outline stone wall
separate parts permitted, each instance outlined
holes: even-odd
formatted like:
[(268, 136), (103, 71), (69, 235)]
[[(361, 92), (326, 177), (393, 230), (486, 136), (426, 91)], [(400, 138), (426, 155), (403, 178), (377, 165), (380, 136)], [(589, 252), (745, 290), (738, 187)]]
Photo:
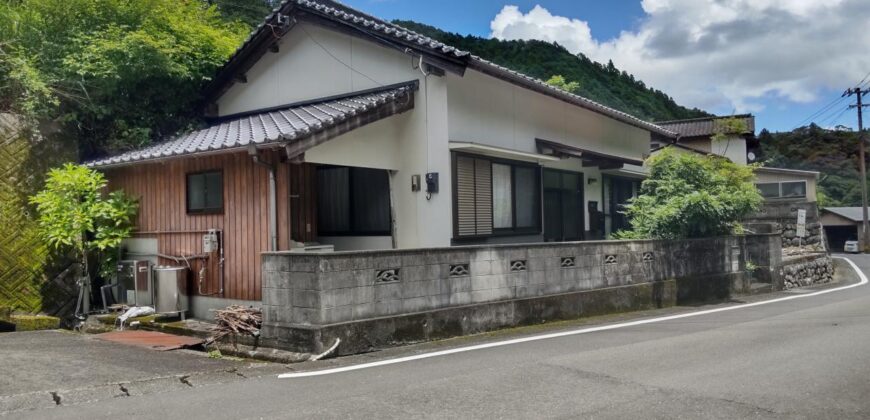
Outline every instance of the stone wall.
[[(402, 341), (400, 335), (423, 339), (482, 331), (512, 325), (600, 313), (673, 305), (680, 301), (726, 298), (731, 291), (748, 292), (752, 276), (746, 273), (746, 262), (751, 261), (757, 268), (754, 278), (773, 283), (781, 258), (779, 235), (768, 234), (679, 241), (615, 241), (455, 247), (447, 248), (305, 254), (284, 252), (263, 254), (263, 338), (279, 346), (305, 351), (316, 351), (329, 343), (326, 331), (335, 330), (331, 335), (353, 343), (366, 335), (364, 346), (375, 347), (386, 341)], [(438, 314), (421, 318), (416, 314)]]
[[(780, 232), (782, 236), (782, 247), (815, 246), (824, 249), (823, 232), (820, 222), (818, 206), (816, 202), (792, 201), (770, 201), (764, 203), (761, 209), (757, 212), (744, 219), (744, 223), (749, 230), (760, 232), (768, 231), (760, 225), (772, 225), (773, 231)], [(797, 209), (806, 209), (806, 235), (800, 238), (796, 235)]]
[(813, 254), (793, 257), (786, 257), (783, 261), (780, 273), (783, 283), (785, 289), (808, 286), (819, 284), (828, 283), (833, 280), (834, 270), (831, 257), (825, 254)]

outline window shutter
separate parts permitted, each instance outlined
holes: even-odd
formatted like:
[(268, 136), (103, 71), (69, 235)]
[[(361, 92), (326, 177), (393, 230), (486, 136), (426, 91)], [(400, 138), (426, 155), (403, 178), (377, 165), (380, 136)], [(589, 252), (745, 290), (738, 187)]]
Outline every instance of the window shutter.
[(456, 190), (457, 232), (457, 236), (471, 236), (476, 234), (475, 197), (475, 180), (474, 175), (475, 163), (473, 158), (458, 156), (456, 158), (456, 168), (457, 186)]
[(475, 159), (475, 197), (477, 229), (476, 230), (478, 235), (487, 235), (492, 234), (493, 220), (492, 197), (492, 165), (490, 161), (482, 159)]
[(456, 210), (457, 236), (487, 235), (492, 233), (492, 197), (491, 164), (488, 160), (478, 159), (462, 156), (456, 156)]

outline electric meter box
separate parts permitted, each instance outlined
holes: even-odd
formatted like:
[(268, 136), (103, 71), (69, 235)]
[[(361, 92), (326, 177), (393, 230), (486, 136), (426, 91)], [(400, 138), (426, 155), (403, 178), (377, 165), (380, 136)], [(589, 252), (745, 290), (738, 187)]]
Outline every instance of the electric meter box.
[(204, 253), (210, 253), (218, 251), (218, 240), (216, 231), (211, 230), (203, 236), (202, 241), (203, 239), (202, 248)]

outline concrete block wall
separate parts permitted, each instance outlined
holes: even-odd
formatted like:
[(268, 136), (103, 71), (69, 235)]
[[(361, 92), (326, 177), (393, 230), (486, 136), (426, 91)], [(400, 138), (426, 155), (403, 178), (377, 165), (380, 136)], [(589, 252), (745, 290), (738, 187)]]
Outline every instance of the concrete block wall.
[(268, 326), (282, 327), (319, 326), (397, 316), (461, 306), (541, 297), (680, 279), (741, 275), (750, 260), (772, 278), (780, 260), (779, 237), (773, 234), (676, 241), (614, 241), (454, 247), (448, 248), (303, 254), (280, 252), (263, 254), (263, 303), (265, 336), (269, 335)]

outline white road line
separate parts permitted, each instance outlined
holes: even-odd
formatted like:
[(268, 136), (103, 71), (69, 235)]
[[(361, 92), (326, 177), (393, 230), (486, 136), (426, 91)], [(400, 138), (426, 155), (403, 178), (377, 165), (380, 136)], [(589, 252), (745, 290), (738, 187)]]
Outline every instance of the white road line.
[(844, 257), (834, 257), (840, 258), (848, 262), (860, 277), (861, 282), (841, 287), (823, 290), (811, 293), (795, 295), (768, 300), (695, 312), (667, 316), (581, 329), (506, 340), (421, 354), (360, 364), (320, 370), (280, 374), (278, 378), (297, 378), (328, 375), (407, 362), (459, 353), (556, 338), (617, 329), (705, 315), (721, 312), (731, 311), (797, 299), (802, 299), (840, 291), (862, 286), (868, 283), (868, 278), (857, 266), (853, 261)]

